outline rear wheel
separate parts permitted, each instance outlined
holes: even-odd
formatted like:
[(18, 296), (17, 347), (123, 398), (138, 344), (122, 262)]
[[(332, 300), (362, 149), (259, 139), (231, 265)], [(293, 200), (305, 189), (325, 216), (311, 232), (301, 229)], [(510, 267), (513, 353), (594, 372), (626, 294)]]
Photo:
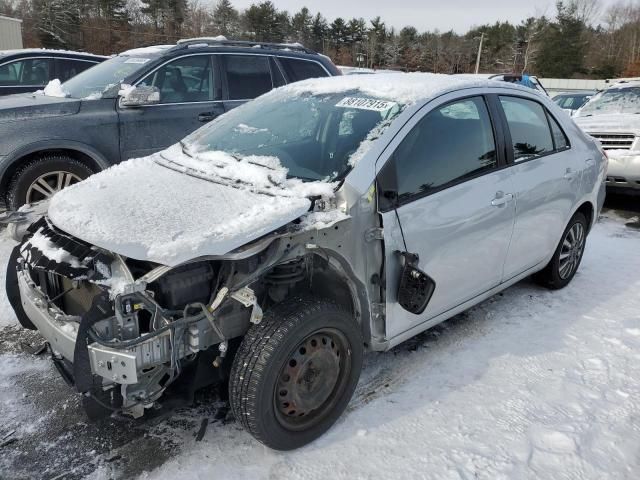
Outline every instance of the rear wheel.
[(553, 257), (545, 269), (538, 273), (535, 278), (539, 283), (552, 289), (560, 289), (567, 285), (573, 278), (581, 262), (586, 241), (587, 231), (587, 222), (586, 218), (582, 213), (578, 212), (572, 218), (568, 224), (557, 247)]
[(16, 210), (21, 206), (28, 203), (34, 203), (48, 199), (62, 189), (81, 181), (94, 173), (89, 167), (75, 159), (64, 155), (52, 155), (43, 157), (28, 163), (14, 174), (8, 189), (8, 205), (11, 210)]
[(267, 313), (261, 323), (252, 327), (244, 338), (233, 362), (230, 380), (230, 400), (234, 416), (255, 438), (269, 447), (279, 450), (292, 450), (313, 441), (331, 427), (345, 409), (356, 387), (362, 364), (363, 344), (358, 325), (344, 308), (330, 301), (316, 299), (308, 300), (295, 299), (286, 301)]

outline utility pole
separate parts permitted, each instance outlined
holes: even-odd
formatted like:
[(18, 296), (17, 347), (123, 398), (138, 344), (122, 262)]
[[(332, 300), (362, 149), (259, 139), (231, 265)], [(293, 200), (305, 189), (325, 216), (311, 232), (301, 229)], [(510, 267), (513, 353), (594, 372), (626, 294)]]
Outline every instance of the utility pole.
[(482, 32), (481, 35), (478, 49), (476, 63), (475, 70), (475, 74), (478, 74), (479, 72), (480, 63), (482, 47), (483, 44), (484, 32)]

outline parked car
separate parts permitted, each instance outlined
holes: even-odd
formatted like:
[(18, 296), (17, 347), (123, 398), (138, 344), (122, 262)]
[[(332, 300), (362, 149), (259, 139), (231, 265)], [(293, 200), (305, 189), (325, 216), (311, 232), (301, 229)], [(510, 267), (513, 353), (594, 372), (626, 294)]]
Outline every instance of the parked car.
[(552, 289), (562, 288), (573, 279), (582, 257), (587, 236), (603, 204), (606, 159), (595, 141), (583, 133), (551, 100), (519, 86), (419, 73), (399, 75), (359, 75), (310, 80), (278, 89), (225, 114), (168, 149), (148, 157), (126, 161), (54, 195), (46, 215), (31, 226), (23, 242), (13, 250), (7, 275), (7, 294), (23, 327), (37, 328), (49, 343), (54, 363), (82, 395), (89, 413), (101, 409), (139, 416), (159, 402), (167, 388), (187, 394), (203, 384), (228, 380), (230, 403), (236, 420), (262, 443), (285, 451), (308, 443), (326, 431), (344, 411), (358, 382), (364, 351), (384, 351), (466, 309), (530, 275)]
[(611, 191), (622, 193), (640, 193), (640, 82), (623, 82), (615, 84), (595, 96), (579, 110), (574, 117), (575, 122), (587, 133), (598, 140), (609, 157), (607, 180), (607, 188)]
[(44, 90), (46, 94), (14, 96), (0, 102), (0, 190), (13, 211), (24, 204), (44, 200), (62, 188), (77, 182), (100, 170), (126, 159), (143, 156), (164, 149), (221, 114), (276, 87), (302, 79), (341, 74), (328, 58), (298, 45), (246, 42), (200, 38), (181, 41), (176, 45), (162, 45), (131, 50), (114, 57), (60, 85), (54, 83)]
[(540, 92), (548, 97), (548, 93), (541, 82), (538, 77), (532, 75), (522, 74), (458, 74), (455, 76), (461, 76), (471, 78), (479, 78), (506, 82), (524, 86)]
[(107, 59), (109, 57), (78, 52), (59, 50), (37, 49), (23, 49), (19, 50), (0, 50), (0, 96), (19, 93), (27, 93), (42, 89), (53, 79), (58, 79), (63, 82)]
[(554, 96), (552, 100), (561, 107), (566, 112), (571, 116), (572, 116), (591, 98), (598, 92), (592, 91), (590, 92), (584, 92), (562, 93)]

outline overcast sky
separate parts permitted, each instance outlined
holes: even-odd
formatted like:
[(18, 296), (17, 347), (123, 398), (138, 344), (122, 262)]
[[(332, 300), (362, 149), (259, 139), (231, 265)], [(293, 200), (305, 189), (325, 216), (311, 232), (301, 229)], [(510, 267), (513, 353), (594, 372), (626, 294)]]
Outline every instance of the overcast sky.
[[(464, 32), (474, 26), (508, 20), (513, 23), (518, 23), (525, 18), (545, 13), (551, 16), (555, 11), (555, 0), (386, 0), (382, 1), (368, 0), (272, 0), (278, 9), (288, 11), (292, 14), (300, 10), (301, 6), (307, 6), (313, 14), (319, 11), (330, 21), (339, 16), (348, 19), (355, 17), (362, 17), (368, 20), (379, 15), (388, 25), (399, 29), (407, 25), (412, 25), (420, 31), (433, 30), (447, 31), (452, 29), (458, 32)], [(243, 9), (262, 0), (231, 0), (236, 8)], [(604, 4), (611, 4), (616, 0), (600, 0)]]

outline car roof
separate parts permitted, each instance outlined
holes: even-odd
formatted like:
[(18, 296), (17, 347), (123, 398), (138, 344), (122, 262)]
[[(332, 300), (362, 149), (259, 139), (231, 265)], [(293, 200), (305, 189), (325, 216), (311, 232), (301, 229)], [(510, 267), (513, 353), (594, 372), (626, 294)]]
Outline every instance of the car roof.
[(613, 89), (617, 89), (634, 88), (640, 87), (640, 80), (625, 80), (613, 84), (606, 88), (605, 90)]
[(362, 94), (403, 104), (411, 104), (430, 99), (447, 92), (476, 87), (491, 87), (508, 88), (529, 93), (535, 90), (505, 82), (481, 78), (419, 72), (403, 73), (396, 72), (371, 75), (345, 75), (341, 76), (310, 79), (293, 83), (277, 89), (292, 94), (312, 94), (320, 95), (356, 91)]
[(72, 57), (89, 58), (93, 58), (103, 60), (109, 57), (102, 55), (97, 55), (85, 52), (72, 51), (68, 50), (48, 49), (30, 48), (27, 49), (0, 50), (0, 60), (4, 60), (9, 57), (36, 56)]
[(326, 62), (330, 62), (329, 58), (303, 46), (298, 43), (282, 43), (227, 40), (223, 35), (216, 37), (202, 37), (183, 39), (174, 44), (155, 45), (127, 50), (119, 54), (123, 56), (143, 56), (158, 57), (166, 55), (172, 55), (180, 52), (184, 52), (186, 48), (190, 51), (218, 51), (248, 53), (266, 53), (270, 54), (305, 57), (314, 56), (317, 60), (321, 59)]

